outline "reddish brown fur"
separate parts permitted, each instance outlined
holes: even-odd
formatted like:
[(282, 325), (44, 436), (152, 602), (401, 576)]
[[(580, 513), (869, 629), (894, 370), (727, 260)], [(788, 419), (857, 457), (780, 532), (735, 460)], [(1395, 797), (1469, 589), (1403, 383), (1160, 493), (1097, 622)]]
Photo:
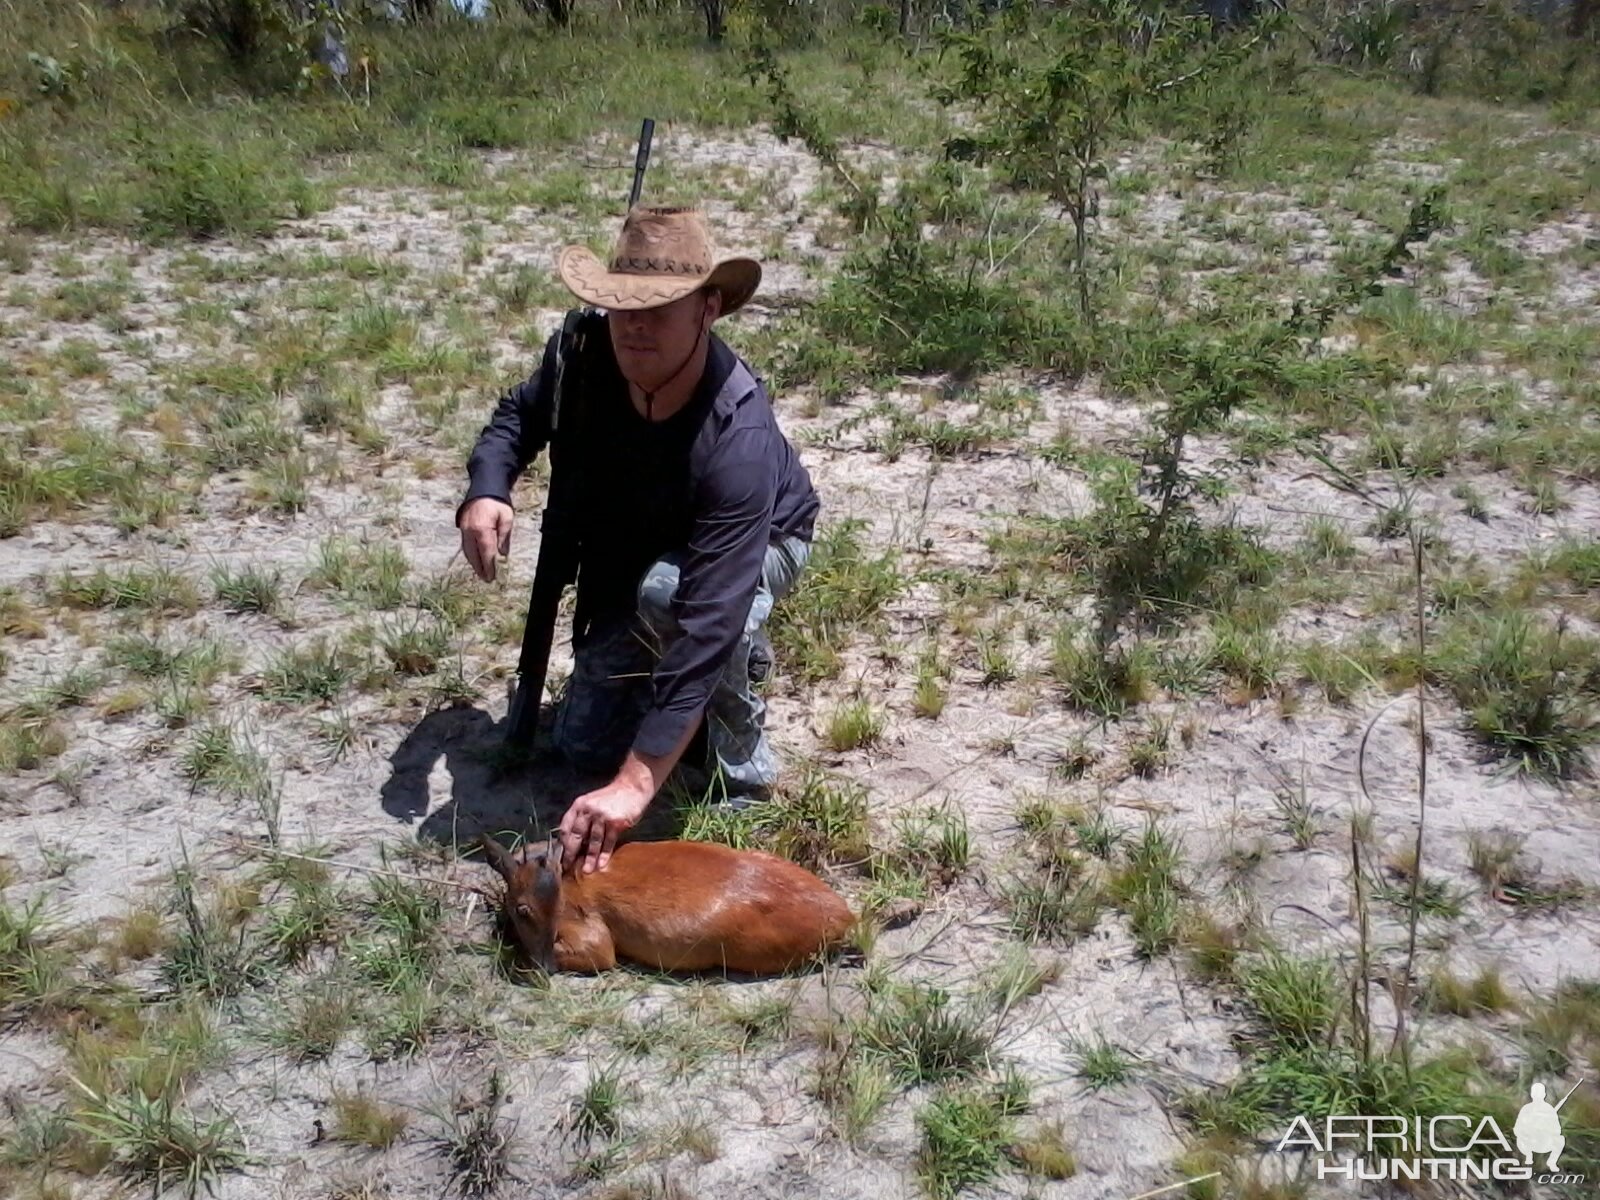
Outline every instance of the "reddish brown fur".
[(713, 843), (678, 841), (625, 843), (617, 848), (604, 872), (559, 874), (560, 848), (554, 841), (541, 852), (512, 855), (486, 837), (483, 844), (490, 862), (506, 881), (506, 910), (518, 940), (534, 961), (547, 969), (595, 971), (613, 968), (619, 958), (667, 971), (724, 969), (756, 974), (780, 973), (844, 943), (856, 920), (845, 902), (818, 877), (786, 859), (758, 851), (741, 851)]

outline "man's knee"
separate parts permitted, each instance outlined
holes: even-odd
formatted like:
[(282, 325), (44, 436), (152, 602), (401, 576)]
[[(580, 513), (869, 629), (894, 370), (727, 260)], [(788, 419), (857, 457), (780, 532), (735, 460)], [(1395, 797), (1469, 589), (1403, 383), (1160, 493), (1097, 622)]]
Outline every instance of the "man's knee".
[(640, 579), (637, 594), (637, 606), (640, 617), (658, 634), (668, 634), (675, 625), (672, 605), (679, 583), (679, 565), (664, 558), (651, 564)]
[(595, 630), (588, 641), (576, 651), (573, 672), (556, 710), (553, 733), (556, 745), (573, 766), (583, 772), (608, 772), (618, 767), (641, 722), (649, 694), (642, 678), (648, 675), (650, 659), (630, 622)]

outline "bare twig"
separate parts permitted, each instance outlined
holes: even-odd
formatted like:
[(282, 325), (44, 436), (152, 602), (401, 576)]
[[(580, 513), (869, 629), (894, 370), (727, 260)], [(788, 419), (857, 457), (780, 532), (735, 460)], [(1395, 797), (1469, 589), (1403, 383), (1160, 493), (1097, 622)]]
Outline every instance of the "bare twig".
[(381, 876), (457, 889), (489, 898), (491, 894), (479, 885), (463, 883), (450, 880), (358, 864), (296, 853), (271, 846), (250, 845), (236, 835), (231, 840), (240, 848), (250, 853), (265, 853), (272, 856), (310, 862), (371, 875)]
[[(1353, 1015), (1360, 1023), (1359, 1035), (1363, 1062), (1370, 1062), (1371, 1055), (1370, 1023), (1371, 1019), (1370, 974), (1369, 956), (1370, 938), (1369, 916), (1363, 882), (1363, 869), (1356, 820), (1352, 818), (1350, 830), (1350, 845), (1352, 861), (1353, 882), (1359, 929), (1358, 977), (1352, 984), (1351, 1006)], [(1357, 1003), (1356, 988), (1360, 988), (1360, 1004)]]
[(987, 275), (992, 276), (1011, 256), (1031, 239), (1046, 222), (1047, 218), (1041, 218), (1031, 229), (996, 262), (992, 262)]
[[(1426, 669), (1420, 671), (1417, 683), (1418, 718), (1417, 723), (1418, 753), (1418, 817), (1410, 885), (1406, 963), (1396, 1002), (1396, 1026), (1394, 1044), (1398, 1044), (1408, 1087), (1411, 1081), (1410, 1044), (1405, 1035), (1405, 1017), (1415, 965), (1419, 916), (1418, 895), (1422, 879), (1426, 805), (1426, 778), (1427, 744), (1424, 687)], [(1426, 642), (1423, 589), (1422, 538), (1413, 526), (1411, 537), (1413, 553), (1416, 626), (1419, 663), (1426, 665)]]
[(1182, 1188), (1186, 1188), (1193, 1184), (1219, 1177), (1223, 1172), (1216, 1171), (1184, 1180), (1142, 1193), (1129, 1200), (1147, 1200)]
[(1367, 800), (1369, 807), (1374, 807), (1367, 786), (1364, 766), (1367, 743), (1373, 730), (1385, 712), (1406, 697), (1396, 696), (1382, 706), (1373, 716), (1364, 729), (1358, 745), (1357, 764), (1358, 785), (1364, 798)]

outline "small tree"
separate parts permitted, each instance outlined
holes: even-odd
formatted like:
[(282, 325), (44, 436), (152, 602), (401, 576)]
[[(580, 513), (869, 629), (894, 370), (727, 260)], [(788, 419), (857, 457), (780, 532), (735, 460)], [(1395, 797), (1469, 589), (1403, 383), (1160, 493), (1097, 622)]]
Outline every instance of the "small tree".
[(1213, 495), (1223, 482), (1215, 464), (1198, 471), (1185, 457), (1192, 437), (1217, 430), (1250, 398), (1284, 392), (1305, 355), (1304, 341), (1322, 335), (1336, 316), (1375, 294), (1414, 257), (1409, 245), (1426, 241), (1448, 222), (1442, 189), (1433, 188), (1414, 201), (1403, 227), (1387, 242), (1377, 241), (1354, 258), (1314, 302), (1298, 298), (1284, 321), (1222, 320), (1219, 330), (1175, 327), (1156, 336), (1155, 358), (1163, 364), (1161, 387), (1166, 399), (1143, 439), (1138, 472), (1116, 469), (1098, 481), (1096, 513), (1086, 520), (1099, 595), (1096, 646), (1104, 659), (1130, 617), (1204, 587), (1205, 578), (1236, 545), (1202, 523), (1196, 501)]
[(1072, 262), (1083, 317), (1092, 322), (1087, 257), (1089, 224), (1098, 213), (1098, 183), (1106, 178), (1108, 150), (1142, 104), (1176, 94), (1181, 87), (1208, 76), (1252, 46), (1268, 31), (1264, 25), (1248, 40), (1214, 39), (1208, 17), (1177, 14), (1155, 0), (1080, 0), (1041, 26), (1023, 5), (1010, 5), (998, 20), (969, 32), (948, 32), (942, 40), (959, 56), (960, 69), (953, 83), (934, 89), (939, 103), (971, 102), (979, 119), (976, 134), (952, 139), (945, 146), (949, 156), (999, 164), (1016, 184), (1040, 190), (1065, 209), (1075, 227)]
[(714, 45), (720, 45), (725, 41), (727, 5), (726, 0), (700, 0), (700, 6), (705, 19), (708, 40)]

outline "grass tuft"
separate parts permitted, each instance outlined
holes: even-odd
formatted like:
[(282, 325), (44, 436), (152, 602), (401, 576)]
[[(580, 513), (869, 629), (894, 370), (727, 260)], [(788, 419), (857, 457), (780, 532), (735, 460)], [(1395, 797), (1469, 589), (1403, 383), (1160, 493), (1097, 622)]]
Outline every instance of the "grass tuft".
[(334, 1120), (332, 1135), (336, 1139), (375, 1149), (387, 1149), (400, 1138), (409, 1123), (409, 1116), (404, 1110), (385, 1104), (360, 1091), (352, 1092), (335, 1092), (332, 1101)]

